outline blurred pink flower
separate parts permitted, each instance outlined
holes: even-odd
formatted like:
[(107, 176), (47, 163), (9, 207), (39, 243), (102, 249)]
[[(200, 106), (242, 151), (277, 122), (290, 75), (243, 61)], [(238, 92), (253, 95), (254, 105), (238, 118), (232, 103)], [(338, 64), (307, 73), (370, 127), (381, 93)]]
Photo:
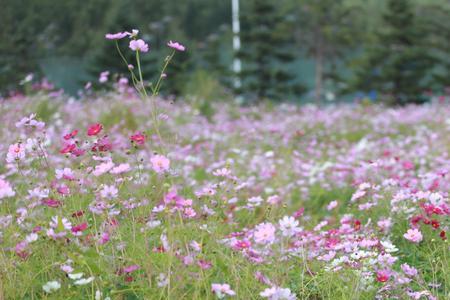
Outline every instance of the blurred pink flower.
[(137, 265), (131, 265), (129, 266), (124, 268), (123, 271), (126, 273), (130, 273), (135, 271), (139, 269), (140, 267)]
[(174, 49), (178, 51), (184, 51), (186, 50), (185, 46), (177, 42), (169, 41), (167, 45), (169, 47)]
[(116, 40), (121, 39), (127, 36), (129, 34), (125, 32), (118, 32), (116, 33), (107, 33), (105, 36), (106, 39), (112, 40)]
[(153, 170), (158, 173), (163, 173), (163, 172), (168, 170), (170, 166), (170, 160), (164, 156), (162, 155), (155, 155), (150, 159), (152, 166)]
[(0, 179), (0, 199), (7, 197), (11, 197), (15, 195), (15, 193), (10, 184), (6, 181), (1, 178)]
[(415, 243), (418, 243), (422, 241), (423, 237), (421, 233), (418, 229), (408, 229), (407, 233), (404, 234), (404, 237), (408, 240)]
[(214, 294), (220, 299), (221, 299), (228, 295), (229, 296), (233, 296), (236, 294), (231, 288), (229, 284), (225, 284), (213, 283), (211, 286), (211, 288)]
[(148, 44), (144, 41), (141, 39), (137, 39), (139, 40), (131, 40), (129, 44), (129, 48), (133, 50), (133, 51), (148, 52), (149, 48)]
[(101, 72), (99, 77), (99, 81), (100, 83), (104, 83), (108, 81), (109, 71), (103, 71), (105, 72)]
[(258, 225), (257, 225), (255, 229), (254, 236), (256, 243), (263, 244), (267, 244), (272, 243), (275, 239), (275, 227), (270, 223), (262, 223)]
[(9, 146), (7, 155), (6, 160), (8, 163), (12, 163), (16, 161), (19, 161), (25, 159), (25, 147), (24, 145), (20, 143), (17, 143)]
[(406, 263), (405, 263), (401, 265), (401, 267), (402, 271), (408, 276), (413, 277), (417, 276), (418, 272), (419, 271), (415, 268), (410, 266)]

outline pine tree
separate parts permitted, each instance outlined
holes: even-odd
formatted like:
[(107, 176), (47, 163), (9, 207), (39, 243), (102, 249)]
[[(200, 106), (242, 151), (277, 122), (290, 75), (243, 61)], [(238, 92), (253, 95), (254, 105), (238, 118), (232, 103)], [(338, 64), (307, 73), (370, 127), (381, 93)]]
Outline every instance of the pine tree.
[(293, 44), (290, 38), (290, 33), (288, 20), (280, 15), (275, 4), (270, 0), (252, 0), (246, 12), (243, 10), (241, 37), (242, 45), (241, 51), (238, 54), (242, 61), (242, 70), (241, 74), (242, 88), (238, 93), (242, 92), (244, 95), (256, 97), (258, 100), (266, 98), (275, 99), (282, 99), (294, 94), (298, 94), (303, 90), (295, 81), (295, 77), (289, 69), (289, 64), (295, 60), (292, 49)]
[(301, 5), (296, 1), (288, 9), (295, 12), (296, 21), (295, 36), (302, 48), (306, 50), (306, 56), (314, 59), (315, 73), (315, 99), (317, 103), (320, 103), (324, 95), (324, 84), (327, 79), (337, 84), (341, 80), (337, 71), (336, 63), (341, 60), (353, 50), (361, 38), (363, 27), (360, 20), (361, 10), (359, 6), (346, 4), (344, 0), (301, 0)]
[(424, 37), (424, 42), (428, 47), (431, 54), (436, 61), (436, 66), (433, 71), (433, 76), (432, 87), (440, 93), (446, 88), (450, 87), (450, 1), (447, 6), (441, 5), (425, 5), (420, 7), (420, 12), (419, 19), (427, 34)]
[(205, 69), (212, 76), (224, 87), (231, 88), (232, 84), (232, 80), (233, 74), (228, 64), (225, 63), (224, 52), (225, 54), (224, 48), (229, 45), (224, 45), (224, 41), (230, 40), (224, 37), (230, 34), (228, 26), (222, 26), (219, 31), (208, 36), (204, 42), (199, 49), (199, 53), (201, 54), (201, 67)]
[(367, 92), (373, 90), (380, 92), (386, 101), (392, 104), (405, 104), (411, 102), (422, 102), (421, 92), (430, 84), (425, 80), (433, 66), (433, 60), (426, 49), (422, 44), (424, 33), (423, 28), (417, 23), (411, 0), (389, 0), (387, 4), (387, 10), (383, 17), (383, 23), (376, 35), (374, 41), (367, 50), (367, 54), (356, 65), (355, 78), (352, 84), (354, 88)]

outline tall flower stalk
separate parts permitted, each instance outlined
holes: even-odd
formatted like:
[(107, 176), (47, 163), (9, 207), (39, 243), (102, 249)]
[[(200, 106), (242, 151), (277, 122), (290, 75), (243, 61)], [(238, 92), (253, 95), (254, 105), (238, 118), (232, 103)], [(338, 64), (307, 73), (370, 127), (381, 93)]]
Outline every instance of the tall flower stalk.
[[(130, 73), (133, 85), (138, 93), (141, 99), (145, 101), (150, 98), (151, 111), (154, 130), (162, 146), (164, 143), (162, 136), (159, 129), (159, 125), (157, 111), (156, 98), (159, 94), (162, 86), (163, 80), (166, 76), (166, 71), (176, 52), (181, 51), (182, 52), (186, 50), (186, 47), (177, 42), (169, 41), (166, 45), (173, 50), (170, 55), (166, 56), (164, 63), (155, 85), (151, 83), (146, 86), (141, 66), (141, 53), (145, 53), (149, 51), (149, 45), (143, 40), (137, 38), (139, 31), (134, 29), (132, 32), (120, 32), (113, 34), (106, 34), (105, 37), (110, 40), (115, 40), (116, 48), (121, 58), (126, 65)], [(135, 72), (134, 66), (127, 61), (119, 46), (118, 40), (125, 38), (128, 37), (131, 39), (129, 43), (129, 48), (135, 52), (135, 57), (137, 68), (137, 75)], [(151, 94), (147, 91), (147, 87), (150, 87)]]

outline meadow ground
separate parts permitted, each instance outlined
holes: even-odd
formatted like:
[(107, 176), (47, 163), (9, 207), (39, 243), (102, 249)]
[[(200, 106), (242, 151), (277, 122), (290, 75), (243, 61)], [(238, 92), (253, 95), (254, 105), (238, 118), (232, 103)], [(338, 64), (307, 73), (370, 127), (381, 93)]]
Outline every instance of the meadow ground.
[[(448, 299), (450, 295), (450, 258), (447, 234), (449, 228), (450, 106), (436, 104), (391, 108), (375, 105), (342, 105), (323, 107), (261, 104), (253, 107), (240, 107), (229, 103), (204, 106), (159, 101), (157, 119), (151, 119), (151, 105), (124, 91), (87, 97), (79, 101), (67, 100), (64, 96), (41, 93), (29, 97), (18, 96), (0, 100), (0, 299), (207, 299), (224, 298), (249, 299)], [(158, 133), (154, 129), (154, 122), (159, 124)]]

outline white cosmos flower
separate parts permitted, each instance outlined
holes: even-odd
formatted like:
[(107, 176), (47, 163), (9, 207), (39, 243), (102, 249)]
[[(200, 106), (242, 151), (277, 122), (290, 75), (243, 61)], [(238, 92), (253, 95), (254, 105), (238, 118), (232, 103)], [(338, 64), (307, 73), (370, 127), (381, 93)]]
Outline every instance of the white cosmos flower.
[(299, 221), (295, 220), (295, 218), (291, 216), (284, 216), (279, 222), (281, 232), (282, 230), (282, 235), (286, 237), (290, 237), (294, 235), (302, 229), (297, 226), (299, 225)]
[(43, 289), (46, 293), (50, 293), (59, 289), (60, 289), (61, 286), (59, 282), (57, 281), (49, 281), (42, 287)]
[(391, 241), (387, 240), (385, 241), (381, 241), (382, 246), (386, 249), (384, 250), (389, 253), (398, 251), (398, 249), (394, 244), (393, 245)]
[(70, 273), (72, 274), (68, 274), (69, 278), (74, 280), (78, 280), (78, 279), (82, 278), (83, 274), (84, 273)]
[(73, 283), (76, 285), (85, 285), (91, 283), (94, 279), (93, 275), (92, 277), (87, 278), (83, 278), (78, 280)]

